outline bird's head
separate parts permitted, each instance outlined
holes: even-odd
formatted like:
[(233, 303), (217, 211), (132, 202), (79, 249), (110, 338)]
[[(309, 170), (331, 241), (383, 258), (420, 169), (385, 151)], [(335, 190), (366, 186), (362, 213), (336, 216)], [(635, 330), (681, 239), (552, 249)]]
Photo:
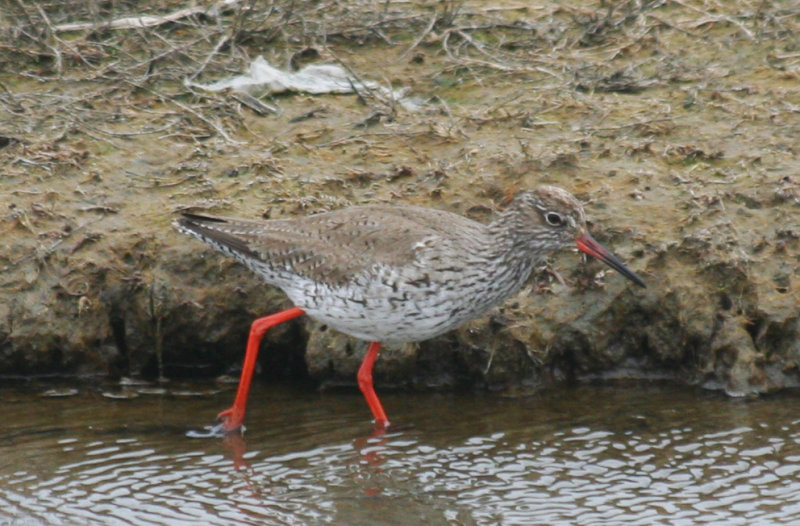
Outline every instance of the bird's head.
[(643, 280), (631, 270), (612, 253), (593, 238), (588, 231), (585, 214), (581, 203), (570, 193), (560, 188), (552, 186), (542, 186), (532, 191), (524, 192), (515, 197), (510, 207), (517, 217), (515, 228), (519, 234), (530, 240), (534, 249), (544, 251), (570, 247), (576, 247), (581, 251), (600, 260), (636, 284), (645, 287)]

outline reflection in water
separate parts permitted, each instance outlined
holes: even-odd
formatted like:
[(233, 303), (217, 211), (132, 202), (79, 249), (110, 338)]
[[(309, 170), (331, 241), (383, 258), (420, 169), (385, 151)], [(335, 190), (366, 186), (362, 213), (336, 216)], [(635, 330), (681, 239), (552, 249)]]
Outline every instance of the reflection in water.
[(46, 388), (0, 391), (6, 419), (0, 432), (0, 520), (25, 519), (19, 524), (319, 524), (423, 524), (728, 523), (792, 524), (800, 512), (800, 401), (792, 394), (747, 402), (669, 386), (633, 385), (571, 388), (533, 398), (506, 399), (495, 396), (394, 393), (381, 395), (402, 424), (377, 435), (364, 420), (363, 401), (357, 392), (321, 395), (255, 386), (246, 435), (212, 439), (187, 439), (185, 433), (216, 413), (229, 394), (188, 397), (145, 395), (123, 401), (105, 398), (82, 386), (75, 397), (39, 397)]
[[(245, 459), (247, 448), (245, 437), (238, 432), (222, 435), (221, 426), (214, 426), (213, 431), (206, 433), (200, 433), (192, 431), (187, 433), (187, 437), (196, 438), (219, 438), (224, 448), (228, 450), (235, 470), (248, 470), (252, 469), (250, 465)], [(372, 433), (368, 436), (357, 438), (353, 441), (354, 448), (359, 454), (361, 459), (371, 466), (377, 467), (385, 460), (378, 450), (374, 448), (373, 444), (382, 445), (386, 443), (385, 435), (387, 431), (386, 425), (375, 425)]]

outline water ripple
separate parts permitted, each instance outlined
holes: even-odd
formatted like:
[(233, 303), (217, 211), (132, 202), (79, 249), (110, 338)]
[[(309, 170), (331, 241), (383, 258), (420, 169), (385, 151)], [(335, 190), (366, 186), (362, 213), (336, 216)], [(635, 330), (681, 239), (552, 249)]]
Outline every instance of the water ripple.
[(245, 441), (188, 440), (179, 418), (206, 412), (207, 399), (169, 399), (175, 410), (159, 416), (160, 398), (154, 395), (116, 403), (103, 399), (108, 414), (74, 402), (82, 396), (34, 398), (29, 411), (22, 407), (0, 447), (0, 521), (14, 518), (29, 524), (187, 525), (192, 524), (356, 524), (367, 523), (426, 524), (793, 524), (800, 511), (800, 401), (790, 396), (744, 403), (660, 386), (640, 390), (585, 387), (556, 396), (514, 401), (475, 396), (453, 397), (399, 394), (383, 399), (388, 407), (405, 407), (404, 419), (415, 424), (372, 437), (364, 419), (363, 403), (357, 395), (327, 397), (322, 405), (316, 395), (268, 395), (280, 404), (256, 406), (249, 416), (254, 423)]

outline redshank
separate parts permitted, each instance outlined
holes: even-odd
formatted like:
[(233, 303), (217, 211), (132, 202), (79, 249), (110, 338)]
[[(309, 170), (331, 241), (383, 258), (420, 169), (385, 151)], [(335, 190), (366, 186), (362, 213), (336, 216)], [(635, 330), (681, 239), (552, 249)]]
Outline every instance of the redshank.
[(589, 234), (582, 205), (571, 193), (551, 185), (518, 194), (493, 222), (486, 225), (449, 212), (413, 206), (359, 206), (303, 217), (267, 220), (252, 220), (205, 216), (186, 213), (174, 223), (178, 230), (198, 238), (247, 266), (268, 283), (285, 291), (295, 307), (254, 321), (250, 331), (239, 386), (233, 406), (219, 414), (223, 431), (232, 432), (241, 426), (261, 338), (270, 327), (304, 314), (345, 334), (371, 342), (356, 377), (378, 427), (388, 426), (388, 418), (373, 388), (372, 370), (382, 342), (392, 343), (420, 341), (443, 334), (483, 314), (519, 290), (536, 264), (555, 250), (572, 246), (598, 259), (643, 288), (645, 282)]

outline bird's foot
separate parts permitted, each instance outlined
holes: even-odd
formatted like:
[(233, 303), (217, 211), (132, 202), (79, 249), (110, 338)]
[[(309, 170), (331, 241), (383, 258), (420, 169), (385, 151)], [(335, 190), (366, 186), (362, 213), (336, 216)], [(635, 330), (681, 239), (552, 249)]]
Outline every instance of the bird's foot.
[(244, 430), (243, 426), (244, 412), (235, 406), (221, 412), (217, 416), (219, 422), (215, 427), (222, 434), (228, 434)]
[(227, 438), (239, 433), (243, 433), (245, 428), (242, 424), (243, 419), (243, 415), (241, 411), (237, 411), (235, 407), (231, 408), (218, 414), (219, 422), (212, 426), (204, 426), (203, 430), (190, 430), (185, 435), (190, 438)]
[(387, 420), (373, 420), (373, 432), (372, 437), (377, 437), (382, 435), (386, 433), (390, 426), (390, 422)]

